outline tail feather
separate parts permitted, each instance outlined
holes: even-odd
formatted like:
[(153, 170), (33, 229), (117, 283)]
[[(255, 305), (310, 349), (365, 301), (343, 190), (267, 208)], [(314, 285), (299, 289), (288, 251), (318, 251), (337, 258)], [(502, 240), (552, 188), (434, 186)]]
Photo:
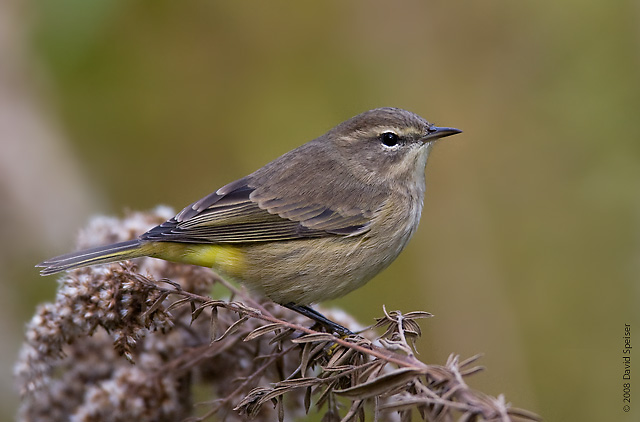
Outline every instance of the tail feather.
[(144, 255), (141, 248), (142, 242), (139, 240), (132, 240), (84, 250), (67, 254), (52, 258), (36, 265), (36, 267), (45, 267), (39, 272), (44, 276), (71, 269), (87, 266), (124, 260), (139, 257)]

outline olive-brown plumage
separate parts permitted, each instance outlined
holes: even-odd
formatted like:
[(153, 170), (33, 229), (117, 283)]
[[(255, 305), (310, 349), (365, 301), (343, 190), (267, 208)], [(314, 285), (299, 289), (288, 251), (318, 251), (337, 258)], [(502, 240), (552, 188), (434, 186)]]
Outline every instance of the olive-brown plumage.
[(65, 255), (40, 263), (44, 275), (78, 267), (145, 256), (209, 266), (242, 282), (281, 304), (305, 305), (341, 296), (364, 284), (394, 260), (405, 246), (417, 228), (422, 210), (425, 187), (425, 165), (434, 140), (461, 132), (456, 129), (436, 127), (414, 113), (396, 108), (380, 108), (363, 113), (342, 123), (321, 136), (285, 154), (249, 175), (226, 185), (184, 209), (173, 218), (143, 234), (136, 240)]

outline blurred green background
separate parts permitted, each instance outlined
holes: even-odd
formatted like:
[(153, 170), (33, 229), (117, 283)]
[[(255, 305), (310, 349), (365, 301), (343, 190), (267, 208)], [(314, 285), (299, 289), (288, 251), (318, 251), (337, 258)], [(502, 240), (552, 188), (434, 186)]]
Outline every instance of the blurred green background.
[(425, 334), (419, 345), (422, 360), (442, 364), (451, 352), (467, 357), (482, 351), (487, 371), (468, 380), (472, 386), (542, 415), (548, 421), (640, 420), (640, 351), (633, 354), (632, 413), (622, 412), (622, 336), (625, 323), (632, 324), (632, 341), (640, 349), (640, 76), (640, 4), (636, 1), (524, 1), (462, 2), (440, 1), (207, 2), (74, 0), (16, 2), (0, 2), (0, 176), (0, 281), (0, 323), (2, 327), (0, 418), (11, 419), (17, 400), (9, 380), (24, 328), (37, 303), (54, 298), (55, 279), (39, 277), (32, 264), (71, 249), (77, 232), (95, 212), (121, 216), (126, 209), (145, 210), (161, 203), (179, 209), (364, 110), (383, 105), (410, 109), (437, 124), (462, 128), (465, 133), (438, 144), (427, 169), (428, 190), (421, 226), (408, 248), (392, 266), (365, 287), (335, 302), (368, 323), (381, 309), (428, 310), (437, 316), (423, 323)]

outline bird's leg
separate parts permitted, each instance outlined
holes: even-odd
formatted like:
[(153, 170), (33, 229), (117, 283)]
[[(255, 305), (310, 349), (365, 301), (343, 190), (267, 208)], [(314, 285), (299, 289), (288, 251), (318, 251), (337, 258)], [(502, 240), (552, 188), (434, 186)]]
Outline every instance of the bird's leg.
[(332, 332), (334, 332), (342, 336), (348, 336), (354, 334), (354, 333), (345, 327), (325, 317), (325, 316), (308, 306), (298, 305), (291, 302), (282, 305), (283, 306), (311, 319), (322, 325), (327, 328)]

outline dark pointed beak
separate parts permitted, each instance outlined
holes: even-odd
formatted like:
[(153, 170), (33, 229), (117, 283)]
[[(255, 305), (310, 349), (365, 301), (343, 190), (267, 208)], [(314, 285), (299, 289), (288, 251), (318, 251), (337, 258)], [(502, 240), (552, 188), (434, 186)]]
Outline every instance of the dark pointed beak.
[(443, 127), (429, 126), (427, 135), (422, 138), (422, 141), (426, 143), (427, 142), (457, 134), (461, 133), (463, 131), (455, 128)]

